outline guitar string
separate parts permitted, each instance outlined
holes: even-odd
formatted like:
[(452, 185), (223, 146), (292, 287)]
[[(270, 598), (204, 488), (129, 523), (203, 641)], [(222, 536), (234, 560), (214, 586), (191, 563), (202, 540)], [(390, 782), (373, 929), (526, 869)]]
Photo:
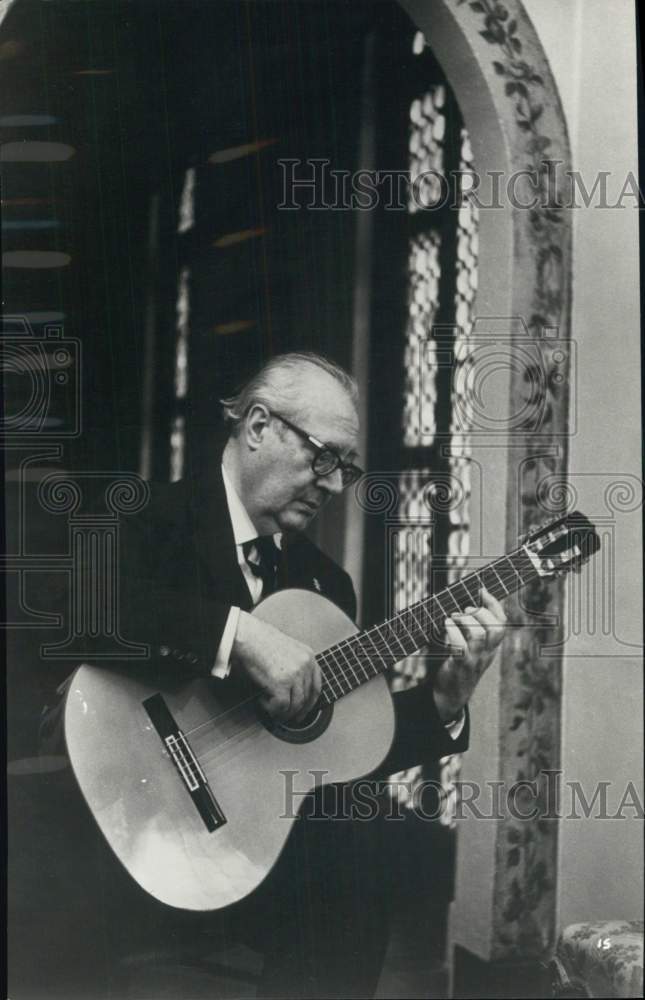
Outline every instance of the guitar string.
[[(519, 553), (523, 553), (527, 562), (527, 566), (535, 578), (537, 572), (532, 562), (524, 549), (519, 549), (516, 553), (503, 557), (488, 565), (478, 573), (472, 574), (467, 577), (457, 581), (445, 591), (440, 592), (440, 594), (447, 593), (454, 599), (453, 595), (451, 591), (460, 584), (464, 584), (464, 588), (468, 597), (472, 600), (472, 596), (465, 585), (469, 581), (476, 579), (481, 583), (480, 576), (483, 578), (484, 573), (493, 568), (501, 562), (507, 563), (512, 571), (518, 578), (520, 582), (519, 588), (513, 576), (507, 577), (512, 586), (511, 591), (506, 587), (502, 577), (496, 573), (504, 591), (498, 595), (502, 597), (508, 596), (528, 583), (531, 577), (524, 579), (513, 563), (511, 557)], [(246, 741), (251, 730), (256, 729), (261, 725), (255, 718), (246, 728), (237, 732), (221, 743), (212, 748), (200, 757), (195, 756), (198, 761), (204, 761), (214, 756), (220, 756), (228, 750), (233, 750), (227, 760), (227, 764), (244, 749), (243, 745)], [(386, 658), (383, 654), (383, 649), (393, 664), (400, 659), (397, 654), (393, 654), (387, 642), (383, 639), (383, 645), (379, 647), (370, 636), (370, 640), (375, 649), (387, 668)], [(427, 608), (431, 606), (435, 597), (437, 598), (441, 595), (433, 595), (433, 597), (420, 602), (406, 609), (395, 617), (400, 618), (409, 613), (412, 607), (421, 608), (425, 614)], [(332, 698), (332, 702), (350, 692), (343, 691), (338, 678), (338, 674), (333, 676), (341, 688), (340, 696), (336, 695), (328, 682), (329, 690)], [(353, 669), (354, 675), (359, 684), (372, 678), (367, 674), (360, 658), (354, 657), (366, 674), (365, 679), (360, 679)], [(326, 667), (330, 668), (333, 675), (334, 661), (326, 662), (323, 658), (329, 650), (317, 655), (323, 659), (320, 667)], [(346, 645), (356, 640), (361, 636), (367, 633), (359, 633), (341, 641), (337, 646)], [(415, 615), (411, 615), (418, 630), (421, 641), (427, 631), (427, 621), (422, 630), (419, 626)], [(245, 700), (245, 703), (240, 703), (234, 708), (239, 708), (242, 704), (246, 704), (253, 701), (260, 696), (261, 692), (258, 693)], [(439, 600), (438, 602), (440, 611), (438, 619), (448, 617)], [(380, 629), (387, 623), (381, 623), (381, 625), (372, 627), (368, 632), (374, 630), (381, 638)], [(370, 655), (364, 658), (368, 663), (372, 662), (373, 657)], [(196, 728), (203, 728), (205, 725), (212, 724), (213, 719), (209, 721)], [(410, 639), (416, 642), (412, 634), (406, 627)], [(498, 588), (494, 585), (489, 588), (492, 592)], [(397, 636), (397, 640), (403, 649), (405, 648)], [(358, 645), (361, 653), (365, 652), (362, 646)], [(343, 668), (341, 667), (342, 675), (347, 679)], [(431, 611), (429, 618), (433, 622), (433, 616)], [(378, 670), (372, 676), (376, 676), (382, 670)], [(328, 676), (324, 676), (324, 681), (328, 680)], [(336, 647), (330, 647), (331, 650)], [(238, 749), (234, 750), (237, 745)]]
[[(380, 645), (376, 643), (369, 637), (377, 653), (382, 658), (385, 669), (412, 653), (405, 650), (401, 641), (396, 637), (403, 650), (403, 655), (393, 654), (387, 642), (380, 634), (380, 629), (387, 623), (382, 623), (363, 632), (342, 641), (317, 656), (323, 670), (323, 686), (326, 679), (334, 702), (355, 688), (383, 671), (379, 669), (375, 672), (368, 673), (364, 664), (372, 664), (373, 657), (368, 655), (357, 655), (356, 651), (352, 648), (352, 655), (365, 675), (362, 679), (353, 670), (357, 685), (351, 685), (349, 690), (345, 691), (337, 673), (335, 673), (335, 662), (327, 659), (331, 650), (341, 646), (350, 644), (353, 639), (355, 644), (359, 646), (360, 654), (365, 652), (357, 640), (371, 631), (376, 630), (381, 639)], [(473, 599), (466, 585), (468, 581), (477, 580), (481, 584), (480, 576), (493, 567), (503, 562), (512, 562), (509, 556), (504, 556), (489, 564), (478, 573), (471, 574), (466, 578), (459, 580), (438, 594), (413, 605), (393, 617), (399, 619), (404, 615), (410, 613), (412, 608), (421, 608), (426, 613), (426, 607), (434, 601), (439, 605), (439, 613), (431, 611), (429, 615), (430, 621), (434, 625), (438, 619), (449, 617), (439, 601), (439, 597), (462, 584), (469, 598)], [(259, 725), (258, 720), (254, 718), (245, 729), (239, 730), (221, 742), (212, 747), (205, 753), (196, 759), (204, 761), (224, 752), (228, 744), (232, 746), (245, 738), (246, 734)], [(253, 701), (261, 696), (261, 692), (257, 692), (243, 702), (237, 704), (225, 712), (208, 720), (184, 734), (186, 736), (192, 735), (198, 730), (214, 724), (232, 712)], [(324, 670), (325, 666), (340, 688), (340, 693), (337, 697)], [(419, 634), (419, 638), (423, 640), (428, 627), (421, 629), (416, 621), (416, 617), (412, 615), (416, 625), (416, 630)], [(424, 642), (418, 643), (411, 632), (406, 628), (410, 638), (415, 644), (415, 650)], [(511, 563), (511, 567), (517, 574), (522, 584), (526, 583), (519, 572), (513, 568)], [(499, 596), (508, 596), (509, 592), (502, 581), (505, 593)], [(342, 675), (347, 682), (347, 677), (341, 666)], [(514, 589), (517, 589), (517, 584), (514, 580)], [(387, 663), (388, 659), (392, 663)]]
[[(203, 764), (215, 757), (221, 757), (229, 750), (233, 750), (241, 743), (245, 743), (254, 730), (260, 730), (264, 732), (264, 728), (258, 719), (254, 717), (246, 727), (232, 734), (225, 740), (213, 746), (207, 748), (201, 753), (196, 752), (193, 746), (193, 752), (198, 763)], [(238, 751), (231, 754), (229, 758), (222, 763), (227, 763), (241, 751), (243, 747), (239, 747)]]
[[(418, 637), (414, 633), (422, 632), (422, 638), (427, 636), (432, 627), (450, 615), (442, 605), (440, 598), (447, 594), (458, 604), (451, 591), (462, 585), (469, 599), (475, 600), (468, 590), (468, 583), (477, 580), (481, 583), (480, 577), (504, 560), (511, 561), (508, 556), (488, 565), (481, 571), (460, 580), (438, 594), (410, 606), (387, 621), (345, 639), (324, 651), (322, 655), (329, 664), (334, 678), (343, 692), (339, 675), (334, 669), (336, 665), (334, 659), (329, 662), (329, 657), (333, 657), (336, 650), (343, 652), (343, 647), (351, 647), (352, 654), (361, 669), (365, 669), (361, 662), (361, 657), (355, 652), (358, 645), (360, 653), (364, 653), (361, 643), (367, 638), (373, 645), (377, 654), (383, 658), (383, 650), (392, 662), (397, 662), (419, 648)], [(394, 629), (400, 624), (414, 644), (413, 650), (407, 650)], [(503, 593), (494, 582), (487, 587), (491, 592), (498, 591), (497, 596), (504, 598), (511, 593), (511, 588), (506, 587), (500, 574), (496, 574), (502, 584)], [(393, 654), (390, 648), (393, 636), (403, 650), (402, 654)], [(511, 563), (510, 568), (523, 585), (528, 582)], [(512, 586), (512, 590), (517, 590), (518, 586), (513, 576), (507, 574), (506, 579)], [(439, 611), (427, 609), (434, 601), (439, 605)], [(423, 625), (420, 626), (415, 611), (421, 614)], [(374, 631), (382, 642), (374, 641)], [(388, 636), (385, 640), (381, 633), (382, 628)], [(340, 674), (344, 676), (344, 667)], [(527, 564), (532, 567), (529, 559)], [(368, 661), (374, 657), (369, 656)]]
[[(253, 730), (258, 730), (266, 731), (258, 719), (254, 717), (245, 728), (233, 733), (230, 737), (200, 753), (193, 749), (196, 758), (201, 765), (216, 758), (220, 758), (230, 750), (235, 751), (221, 763), (229, 763), (244, 750), (244, 745), (250, 737)], [(397, 657), (388, 651), (388, 658), (394, 663), (404, 657)], [(333, 701), (337, 701), (341, 697), (351, 692), (341, 690), (340, 695), (333, 695)], [(383, 672), (379, 671), (371, 675), (365, 674), (364, 682)], [(365, 662), (370, 663), (372, 658), (365, 656)]]
[[(208, 762), (217, 757), (221, 758), (228, 750), (233, 749), (239, 744), (244, 743), (250, 738), (252, 731), (256, 730), (264, 732), (265, 728), (257, 718), (253, 718), (245, 728), (237, 731), (219, 743), (209, 747), (203, 752), (199, 752), (194, 745), (192, 749), (196, 759), (201, 764)], [(228, 763), (243, 750), (243, 746), (239, 746), (238, 752), (231, 754), (224, 763)], [(379, 674), (373, 674), (371, 677), (366, 675), (365, 682)], [(209, 734), (201, 734), (200, 739)], [(339, 696), (332, 700), (337, 702)]]
[[(226, 740), (210, 748), (202, 754), (195, 753), (197, 760), (203, 763), (217, 757), (221, 757), (230, 750), (235, 751), (226, 759), (225, 763), (229, 763), (232, 759), (242, 752), (252, 730), (262, 728), (261, 723), (256, 719), (252, 719), (248, 726), (234, 734)], [(234, 750), (237, 745), (238, 749)]]
[[(316, 655), (323, 672), (323, 683), (327, 680), (333, 696), (337, 695), (330, 682), (335, 681), (340, 690), (340, 697), (354, 689), (354, 684), (345, 692), (341, 679), (348, 680), (342, 665), (340, 676), (337, 671), (339, 664), (332, 658), (336, 649), (342, 650), (343, 646), (350, 647), (352, 655), (365, 675), (360, 679), (353, 670), (358, 686), (383, 670), (367, 673), (364, 663), (372, 664), (373, 656), (366, 653), (360, 643), (363, 638), (369, 638), (376, 653), (384, 662), (385, 669), (414, 652), (424, 641), (418, 642), (418, 638), (427, 639), (428, 625), (433, 626), (449, 616), (438, 599), (460, 585), (464, 587), (469, 598), (473, 599), (468, 589), (467, 583), (476, 580), (481, 584), (480, 576), (502, 562), (510, 562), (510, 556), (504, 556), (489, 564), (481, 570), (457, 581), (437, 594), (411, 605), (388, 620), (345, 639)], [(385, 628), (392, 634), (391, 623), (399, 624), (406, 615), (411, 616), (413, 623), (412, 627), (420, 636), (416, 638), (404, 624), (410, 638), (415, 644), (413, 650), (407, 651), (399, 638), (394, 636), (404, 652), (393, 654), (388, 642), (381, 634), (380, 629)], [(188, 730), (184, 735), (189, 736), (204, 728), (222, 720), (236, 710), (260, 697), (263, 692), (256, 692), (244, 701)], [(427, 616), (423, 621), (423, 629), (418, 623), (413, 610), (421, 611)], [(427, 606), (435, 602), (439, 605), (439, 611), (427, 611)], [(376, 632), (380, 641), (374, 641), (371, 632)], [(513, 566), (523, 585), (526, 582)], [(509, 596), (500, 593), (500, 597)]]
[[(221, 752), (225, 747), (258, 726), (264, 728), (258, 718), (253, 718), (245, 728), (237, 731), (216, 745), (211, 747), (202, 755), (198, 757), (199, 762), (208, 759), (216, 752)], [(239, 703), (226, 712), (214, 717), (184, 733), (185, 738), (190, 736), (206, 726), (220, 721), (223, 717), (261, 697), (262, 692), (258, 692), (243, 702)], [(327, 687), (332, 696), (332, 701), (327, 701), (327, 705), (333, 704), (339, 697), (334, 697), (334, 693), (328, 682)], [(323, 690), (327, 677), (323, 675), (323, 685), (321, 689), (321, 694), (328, 693)], [(372, 678), (365, 676), (364, 681)], [(341, 695), (350, 692), (342, 692)]]
[(192, 735), (207, 726), (211, 725), (215, 722), (220, 722), (228, 716), (262, 696), (263, 691), (256, 691), (240, 702), (237, 702), (229, 708), (214, 716), (210, 717), (201, 723), (189, 730), (183, 731), (185, 737)]

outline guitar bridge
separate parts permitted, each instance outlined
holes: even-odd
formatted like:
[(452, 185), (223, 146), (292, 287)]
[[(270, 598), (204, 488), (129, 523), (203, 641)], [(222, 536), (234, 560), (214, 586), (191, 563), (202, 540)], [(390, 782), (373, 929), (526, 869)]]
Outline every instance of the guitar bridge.
[(226, 823), (226, 818), (213, 794), (207, 779), (186, 737), (177, 724), (162, 695), (157, 693), (145, 700), (142, 704), (166, 749), (208, 831), (213, 832)]

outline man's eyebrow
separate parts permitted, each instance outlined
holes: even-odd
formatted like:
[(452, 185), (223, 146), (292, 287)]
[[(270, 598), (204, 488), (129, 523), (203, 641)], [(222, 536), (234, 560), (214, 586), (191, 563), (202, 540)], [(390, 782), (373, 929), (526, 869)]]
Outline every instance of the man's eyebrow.
[[(331, 441), (325, 442), (326, 446), (332, 449), (342, 456), (344, 449), (344, 447), (336, 443)], [(351, 461), (351, 462), (355, 461), (358, 456), (358, 452), (354, 449), (352, 449), (346, 453), (345, 460)]]

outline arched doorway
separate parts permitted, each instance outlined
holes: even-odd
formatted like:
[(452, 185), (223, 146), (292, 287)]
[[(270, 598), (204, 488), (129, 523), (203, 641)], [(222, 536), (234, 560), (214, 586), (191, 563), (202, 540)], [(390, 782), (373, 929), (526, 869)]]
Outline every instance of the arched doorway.
[[(470, 135), (476, 169), (485, 178), (502, 178), (502, 199), (479, 212), (479, 274), (475, 326), (485, 356), (492, 347), (503, 358), (496, 371), (496, 388), (487, 413), (481, 411), (472, 429), (472, 460), (483, 470), (479, 494), (473, 488), (470, 557), (488, 557), (514, 544), (518, 534), (557, 511), (540, 495), (540, 483), (551, 475), (564, 476), (567, 460), (571, 242), (570, 221), (558, 203), (556, 162), (563, 172), (571, 167), (567, 130), (556, 86), (537, 34), (521, 3), (401, 1), (403, 7), (428, 39), (453, 88)], [(461, 825), (452, 940), (483, 960), (535, 960), (547, 950), (555, 935), (556, 824), (525, 824), (522, 834), (508, 817), (499, 820)], [(475, 699), (472, 747), (465, 760), (464, 776), (483, 788), (490, 779), (512, 782), (537, 778), (540, 771), (559, 765), (560, 656), (541, 653), (539, 643), (557, 640), (562, 619), (562, 587), (536, 587), (510, 603), (512, 622), (541, 627), (517, 629), (505, 646), (496, 671), (485, 678)], [(531, 180), (533, 199), (516, 182), (521, 172)]]

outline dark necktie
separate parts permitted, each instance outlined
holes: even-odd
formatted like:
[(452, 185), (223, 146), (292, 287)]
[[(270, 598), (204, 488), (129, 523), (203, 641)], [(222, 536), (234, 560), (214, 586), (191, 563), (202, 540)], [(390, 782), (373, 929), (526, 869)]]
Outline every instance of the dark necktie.
[(274, 541), (272, 536), (262, 536), (243, 543), (242, 548), (247, 563), (254, 575), (261, 580), (263, 585), (261, 597), (265, 598), (277, 589), (277, 580), (279, 563), (281, 554)]

